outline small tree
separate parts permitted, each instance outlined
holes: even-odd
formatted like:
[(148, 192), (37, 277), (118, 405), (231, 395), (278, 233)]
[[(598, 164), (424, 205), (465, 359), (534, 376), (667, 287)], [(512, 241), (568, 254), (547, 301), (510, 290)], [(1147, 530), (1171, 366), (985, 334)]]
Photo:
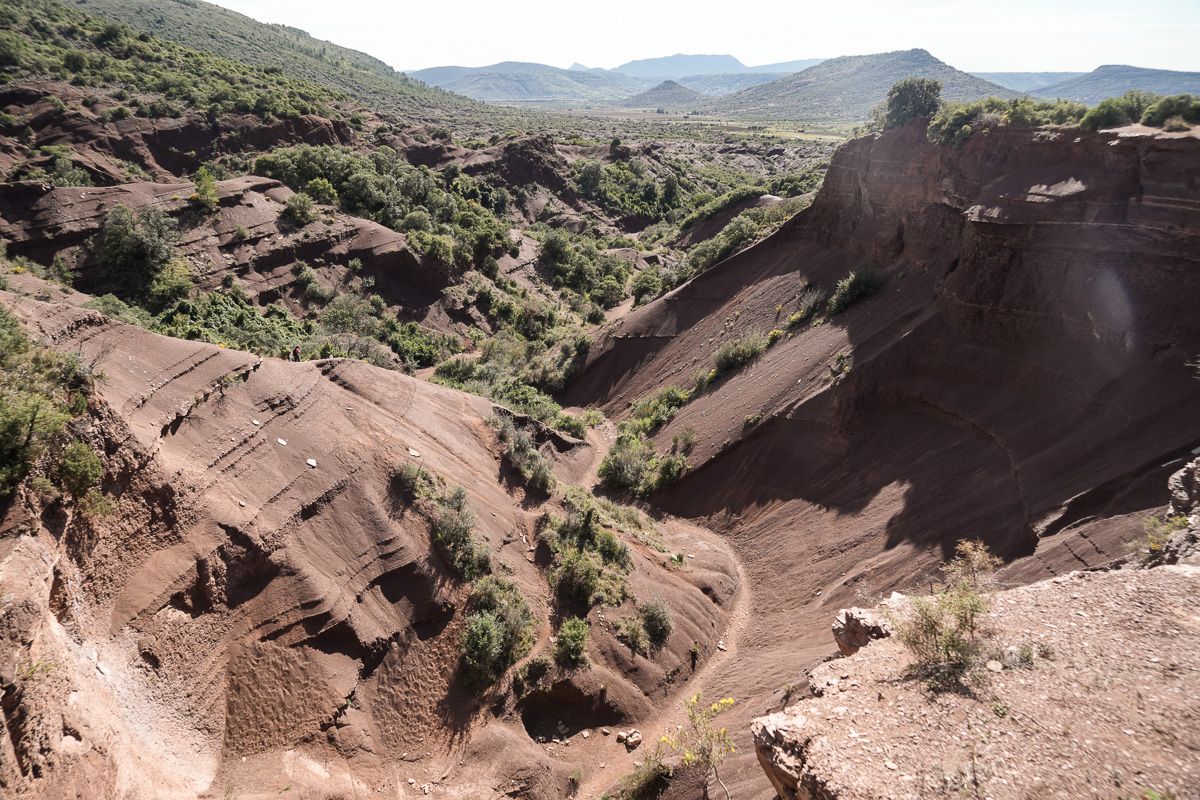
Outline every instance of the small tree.
[(215, 179), (207, 167), (202, 166), (197, 171), (194, 177), (195, 181), (195, 191), (190, 199), (195, 206), (207, 212), (212, 212), (218, 207), (219, 197)]
[(727, 755), (736, 750), (732, 738), (725, 727), (716, 727), (714, 721), (717, 716), (734, 705), (734, 698), (724, 698), (707, 706), (702, 705), (702, 694), (696, 693), (685, 702), (688, 721), (684, 727), (662, 738), (662, 742), (680, 754), (684, 765), (696, 765), (702, 770), (706, 780), (704, 798), (708, 798), (707, 775), (711, 772), (729, 800), (730, 792), (719, 776), (719, 766)]
[(664, 646), (672, 631), (673, 627), (668, 609), (665, 604), (659, 601), (651, 601), (641, 605), (639, 611), (645, 631), (652, 645), (657, 648)]
[(303, 193), (296, 193), (289, 198), (282, 215), (286, 220), (299, 227), (306, 225), (315, 219), (314, 203), (311, 197)]
[(922, 117), (932, 117), (937, 111), (941, 102), (940, 92), (942, 87), (939, 81), (925, 78), (911, 77), (898, 81), (889, 89), (883, 116), (883, 128), (888, 129), (902, 126), (914, 119)]

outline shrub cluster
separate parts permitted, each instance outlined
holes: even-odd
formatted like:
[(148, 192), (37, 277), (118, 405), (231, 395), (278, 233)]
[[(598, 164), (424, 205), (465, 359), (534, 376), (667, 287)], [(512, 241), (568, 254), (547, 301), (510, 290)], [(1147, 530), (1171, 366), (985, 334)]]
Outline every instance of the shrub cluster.
[(602, 513), (593, 499), (583, 493), (569, 493), (564, 500), (565, 517), (561, 519), (547, 515), (541, 521), (539, 536), (550, 550), (554, 560), (550, 578), (560, 602), (575, 607), (588, 608), (598, 603), (616, 605), (623, 601), (628, 592), (625, 575), (632, 567), (632, 558), (628, 547), (613, 531), (602, 524)]
[(863, 267), (852, 272), (838, 282), (833, 293), (830, 297), (826, 306), (826, 311), (829, 316), (834, 316), (841, 313), (860, 300), (876, 292), (882, 284), (882, 280), (876, 271), (869, 267)]
[(559, 628), (555, 648), (555, 660), (562, 666), (577, 666), (587, 662), (586, 650), (590, 626), (585, 618), (571, 617), (563, 621)]
[(469, 601), (465, 628), (461, 642), (463, 658), (468, 677), (475, 683), (491, 683), (510, 666), (529, 652), (533, 644), (535, 628), (532, 614), (520, 590), (509, 580), (493, 576), (487, 576), (475, 581)]
[(488, 422), (495, 429), (499, 440), (503, 446), (503, 457), (518, 473), (529, 488), (545, 494), (552, 490), (554, 483), (553, 475), (549, 464), (538, 448), (531, 434), (526, 430), (517, 427), (512, 415), (496, 410)]

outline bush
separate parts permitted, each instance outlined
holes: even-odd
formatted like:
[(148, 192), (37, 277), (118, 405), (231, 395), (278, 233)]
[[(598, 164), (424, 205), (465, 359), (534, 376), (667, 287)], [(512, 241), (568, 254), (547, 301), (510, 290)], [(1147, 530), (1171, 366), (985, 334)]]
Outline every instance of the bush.
[(589, 625), (586, 619), (573, 617), (563, 621), (559, 628), (555, 648), (555, 661), (564, 666), (576, 666), (586, 662), (586, 649), (589, 631)]
[(663, 291), (663, 284), (661, 276), (656, 268), (646, 268), (635, 275), (632, 281), (630, 289), (635, 301), (635, 305), (640, 305), (657, 296)]
[(313, 199), (315, 202), (327, 205), (336, 205), (338, 198), (338, 194), (335, 188), (329, 180), (323, 177), (317, 177), (310, 180), (304, 187), (304, 193)]
[(644, 655), (648, 654), (648, 637), (641, 617), (627, 616), (619, 619), (616, 626), (616, 638), (630, 648), (631, 653)]
[(1132, 89), (1119, 97), (1105, 99), (1087, 112), (1080, 121), (1081, 126), (1090, 130), (1096, 130), (1121, 126), (1142, 120), (1144, 114), (1160, 101), (1160, 97), (1148, 92)]
[(0, 67), (20, 66), (26, 57), (26, 43), (20, 36), (9, 32), (2, 32), (0, 36)]
[(297, 192), (288, 199), (281, 217), (297, 227), (302, 227), (312, 222), (315, 218), (315, 212), (313, 199), (302, 192)]
[(474, 537), (475, 516), (467, 504), (466, 491), (457, 486), (453, 491), (438, 501), (431, 514), (430, 524), (434, 539), (444, 548), (455, 571), (465, 580), (472, 580), (490, 571), (490, 557), (484, 546)]
[(810, 287), (803, 290), (798, 297), (796, 311), (788, 317), (787, 324), (789, 328), (798, 326), (813, 318), (825, 300), (825, 293), (819, 289)]
[(517, 428), (512, 417), (500, 412), (495, 412), (489, 422), (496, 431), (498, 438), (503, 446), (503, 456), (518, 473), (529, 488), (546, 494), (553, 488), (554, 482), (553, 474), (548, 462), (541, 453), (530, 434), (526, 431)]
[(640, 490), (652, 457), (652, 450), (638, 435), (627, 433), (619, 436), (616, 442), (600, 465), (598, 475), (607, 487), (618, 492), (636, 492)]
[(881, 285), (882, 281), (876, 272), (870, 267), (864, 267), (851, 273), (837, 283), (835, 289), (826, 306), (826, 311), (829, 316), (834, 316), (841, 313), (860, 300), (876, 292)]
[(219, 197), (215, 179), (207, 167), (201, 166), (194, 175), (195, 190), (191, 198), (192, 203), (205, 212), (211, 212), (217, 209), (219, 202)]
[(768, 343), (766, 336), (760, 331), (752, 330), (737, 339), (722, 344), (718, 349), (714, 357), (714, 366), (719, 376), (731, 371), (742, 367), (751, 362), (767, 349)]
[(136, 215), (128, 208), (119, 204), (109, 213), (93, 247), (93, 256), (97, 267), (95, 280), (102, 289), (123, 298), (145, 301), (150, 286), (171, 261), (174, 253), (175, 223), (159, 209), (147, 208)]
[(598, 600), (603, 569), (596, 556), (583, 550), (571, 548), (567, 550), (560, 558), (553, 575), (557, 595), (562, 602), (575, 604), (581, 607), (588, 608)]
[(891, 87), (886, 98), (883, 125), (885, 129), (900, 127), (917, 118), (931, 118), (940, 108), (942, 87), (939, 81), (925, 78), (909, 77), (899, 81)]
[(1146, 125), (1166, 127), (1167, 123), (1173, 118), (1179, 118), (1180, 122), (1193, 124), (1200, 123), (1200, 98), (1189, 94), (1162, 97), (1147, 107), (1140, 119), (1141, 123)]
[(669, 612), (665, 604), (658, 601), (652, 601), (640, 605), (639, 611), (644, 629), (651, 644), (656, 648), (662, 647), (668, 639), (672, 631), (673, 627)]
[(59, 474), (62, 487), (74, 498), (80, 498), (97, 484), (103, 472), (103, 468), (100, 459), (91, 447), (82, 442), (76, 441), (69, 444), (63, 452), (59, 466)]
[(633, 771), (622, 778), (617, 791), (616, 800), (653, 800), (661, 795), (669, 785), (670, 770), (664, 762), (660, 749), (656, 746)]
[(927, 681), (931, 688), (946, 689), (959, 684), (964, 676), (976, 663), (982, 650), (983, 632), (981, 622), (988, 608), (988, 599), (982, 588), (983, 578), (999, 565), (1000, 561), (990, 554), (982, 543), (965, 541), (958, 544), (956, 558), (945, 567), (946, 585), (930, 597), (913, 598), (908, 616), (897, 625), (897, 636), (913, 656), (912, 671)]
[(476, 581), (468, 603), (467, 625), (462, 638), (463, 657), (469, 676), (476, 681), (492, 681), (511, 665), (528, 653), (533, 644), (535, 628), (532, 613), (518, 588), (509, 580), (488, 576)]

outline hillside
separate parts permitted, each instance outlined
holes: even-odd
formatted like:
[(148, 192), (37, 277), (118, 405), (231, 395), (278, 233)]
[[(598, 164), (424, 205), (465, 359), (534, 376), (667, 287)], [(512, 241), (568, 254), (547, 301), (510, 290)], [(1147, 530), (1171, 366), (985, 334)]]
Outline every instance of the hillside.
[[(851, 141), (838, 151), (815, 202), (771, 237), (627, 316), (591, 348), (586, 365), (568, 389), (567, 402), (598, 406), (619, 419), (633, 406), (673, 385), (689, 391), (684, 402), (652, 436), (660, 449), (689, 430), (696, 443), (684, 478), (653, 498), (666, 511), (687, 515), (727, 536), (747, 571), (756, 631), (741, 641), (739, 661), (708, 687), (706, 696), (736, 696), (739, 704), (724, 723), (734, 731), (783, 704), (801, 672), (832, 652), (828, 625), (840, 608), (922, 585), (962, 537), (977, 537), (1009, 562), (1004, 579), (1021, 583), (1126, 558), (1127, 543), (1144, 537), (1143, 523), (1168, 503), (1167, 477), (1200, 439), (1200, 420), (1186, 411), (1200, 401), (1200, 384), (1189, 364), (1200, 350), (1200, 323), (1190, 305), (1199, 291), (1200, 217), (1189, 186), (1200, 174), (1200, 139), (996, 129), (957, 148), (932, 146), (919, 124)], [(833, 317), (802, 310), (814, 290), (829, 298), (842, 280), (865, 264), (875, 267), (879, 291)], [(746, 737), (721, 774), (735, 796), (761, 797), (761, 775)], [(758, 332), (761, 354), (722, 370), (717, 356)]]
[(713, 102), (709, 108), (720, 113), (752, 117), (833, 122), (849, 122), (865, 120), (871, 108), (886, 97), (888, 89), (899, 79), (915, 76), (938, 79), (943, 85), (942, 96), (949, 100), (971, 100), (986, 96), (1017, 97), (1017, 93), (955, 69), (921, 49), (830, 59), (800, 72), (757, 87), (746, 89)]
[(973, 75), (984, 80), (1016, 91), (1029, 92), (1047, 86), (1080, 77), (1086, 74), (1081, 72), (974, 72)]
[(1124, 65), (1104, 65), (1087, 74), (1032, 90), (1034, 94), (1049, 99), (1061, 98), (1091, 104), (1097, 103), (1107, 98), (1119, 96), (1130, 90), (1142, 90), (1164, 95), (1189, 94), (1200, 95), (1200, 72), (1184, 72), (1141, 68)]
[(733, 73), (745, 71), (747, 66), (731, 55), (692, 55), (678, 54), (672, 56), (642, 59), (631, 61), (616, 67), (613, 71), (635, 77), (655, 79), (677, 79), (687, 75)]
[(771, 82), (784, 76), (785, 72), (745, 72), (723, 74), (686, 76), (679, 79), (677, 83), (706, 95), (723, 95)]
[(464, 98), (412, 80), (372, 56), (311, 37), (301, 30), (263, 23), (204, 0), (157, 2), (153, 0), (76, 0), (69, 4), (96, 15), (120, 21), (134, 28), (192, 48), (260, 67), (273, 69), (294, 78), (301, 78), (343, 94), (378, 110), (402, 113), (414, 120), (440, 120), (451, 114), (487, 115), (486, 109)]
[(564, 106), (599, 104), (616, 104), (631, 94), (647, 87), (650, 82), (610, 71), (566, 70), (539, 64), (520, 62), (504, 62), (477, 68), (451, 66), (430, 68), (412, 72), (413, 77), (439, 87), (477, 100), (498, 104)]
[(681, 85), (675, 81), (667, 80), (652, 88), (626, 99), (623, 103), (626, 107), (655, 109), (660, 108), (670, 110), (689, 110), (697, 105), (705, 96), (699, 92)]

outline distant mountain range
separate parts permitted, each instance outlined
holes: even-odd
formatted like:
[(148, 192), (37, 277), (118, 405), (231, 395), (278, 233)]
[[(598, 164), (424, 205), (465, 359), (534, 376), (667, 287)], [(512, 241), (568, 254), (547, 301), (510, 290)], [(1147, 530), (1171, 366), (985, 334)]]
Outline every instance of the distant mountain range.
[(1016, 91), (1029, 92), (1087, 74), (1082, 72), (973, 72), (972, 74), (982, 79)]
[(1165, 95), (1187, 94), (1200, 95), (1200, 72), (1188, 72), (1148, 69), (1125, 65), (1104, 65), (1091, 72), (1031, 90), (1032, 94), (1049, 99), (1061, 98), (1091, 104), (1095, 104), (1106, 98), (1117, 96), (1131, 89), (1137, 89)]
[(887, 91), (896, 81), (908, 77), (925, 77), (939, 80), (942, 84), (942, 94), (945, 99), (958, 101), (971, 100), (987, 96), (1018, 97), (1020, 93), (953, 68), (921, 49), (829, 59), (798, 73), (728, 95), (710, 103), (709, 108), (714, 111), (752, 117), (814, 121), (847, 122), (864, 120), (873, 106), (886, 97)]
[(704, 94), (684, 86), (674, 80), (667, 80), (652, 88), (631, 97), (624, 101), (623, 105), (633, 108), (677, 110), (692, 110), (702, 105), (707, 98)]

